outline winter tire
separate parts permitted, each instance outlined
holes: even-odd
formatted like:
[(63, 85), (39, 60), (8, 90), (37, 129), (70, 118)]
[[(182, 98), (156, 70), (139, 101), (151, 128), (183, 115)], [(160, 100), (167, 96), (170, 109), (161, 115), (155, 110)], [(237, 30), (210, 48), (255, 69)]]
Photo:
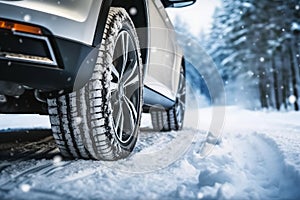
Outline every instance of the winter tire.
[(182, 63), (180, 70), (180, 76), (178, 89), (174, 106), (167, 110), (159, 107), (150, 109), (150, 112), (152, 121), (153, 129), (158, 131), (162, 131), (181, 130), (183, 127), (185, 109), (186, 87), (184, 60)]
[(80, 90), (58, 98), (48, 100), (49, 113), (54, 137), (61, 152), (65, 157), (104, 160), (117, 160), (128, 156), (132, 151), (137, 140), (139, 129), (142, 107), (142, 64), (140, 58), (140, 52), (137, 35), (133, 24), (129, 16), (125, 10), (121, 8), (111, 8), (108, 17), (105, 27), (104, 34), (99, 50), (97, 61), (92, 77), (85, 87)]

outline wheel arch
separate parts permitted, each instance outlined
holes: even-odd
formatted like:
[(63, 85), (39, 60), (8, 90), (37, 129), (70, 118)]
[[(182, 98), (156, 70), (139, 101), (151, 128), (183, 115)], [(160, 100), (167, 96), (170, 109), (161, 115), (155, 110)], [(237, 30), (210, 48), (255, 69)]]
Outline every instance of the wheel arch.
[(186, 64), (184, 55), (183, 54), (181, 61), (181, 63), (185, 72), (186, 72)]
[[(103, 0), (101, 7), (94, 38), (93, 42), (93, 46), (98, 46), (101, 42), (103, 35), (104, 30), (110, 7), (121, 7), (125, 9), (129, 14), (136, 28), (140, 44), (141, 50), (142, 61), (144, 65), (144, 72), (147, 66), (149, 55), (148, 51), (149, 37), (149, 33), (148, 29), (149, 25), (149, 15), (147, 1), (145, 0)], [(130, 14), (130, 9), (136, 8), (137, 14)]]

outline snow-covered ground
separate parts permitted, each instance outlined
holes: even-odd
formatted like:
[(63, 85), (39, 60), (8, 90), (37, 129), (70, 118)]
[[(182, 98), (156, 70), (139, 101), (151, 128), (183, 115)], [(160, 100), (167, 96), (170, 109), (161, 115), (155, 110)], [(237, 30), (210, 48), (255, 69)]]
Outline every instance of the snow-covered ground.
[[(30, 144), (35, 147), (37, 152), (51, 152), (56, 156), (52, 159), (38, 159), (6, 160), (0, 157), (0, 199), (198, 199), (300, 199), (300, 113), (292, 112), (276, 112), (250, 111), (235, 107), (220, 108), (190, 109), (186, 115), (185, 130), (178, 132), (155, 133), (147, 128), (143, 128), (137, 146), (132, 154), (128, 159), (115, 162), (89, 161), (81, 160), (74, 161), (62, 160), (57, 154), (57, 150), (52, 149), (43, 142)], [(21, 128), (32, 127), (34, 122), (38, 128), (45, 128), (49, 127), (46, 117), (25, 116), (18, 121), (12, 116), (1, 115), (0, 120), (0, 128), (5, 129), (10, 127)], [(206, 134), (208, 130), (217, 132), (222, 125), (222, 137), (217, 140), (211, 136), (219, 133)], [(211, 120), (222, 116), (224, 108), (226, 117), (223, 125), (221, 119), (215, 125), (211, 126)], [(218, 142), (212, 151), (204, 151), (206, 145)], [(143, 118), (143, 127), (149, 127), (149, 115)], [(17, 126), (20, 120), (21, 125)]]

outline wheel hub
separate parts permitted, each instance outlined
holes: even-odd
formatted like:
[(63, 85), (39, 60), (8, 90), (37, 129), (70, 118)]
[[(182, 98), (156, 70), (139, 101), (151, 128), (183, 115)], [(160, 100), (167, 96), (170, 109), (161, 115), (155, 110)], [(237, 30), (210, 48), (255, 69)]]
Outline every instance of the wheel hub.
[(124, 89), (124, 85), (119, 83), (118, 92), (118, 100), (121, 101), (123, 100), (125, 93)]

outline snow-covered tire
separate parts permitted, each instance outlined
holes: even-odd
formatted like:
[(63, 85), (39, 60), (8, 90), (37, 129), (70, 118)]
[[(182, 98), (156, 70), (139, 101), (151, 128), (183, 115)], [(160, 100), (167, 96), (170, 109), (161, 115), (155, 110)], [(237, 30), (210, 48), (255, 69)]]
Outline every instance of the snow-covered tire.
[(128, 156), (132, 151), (136, 143), (138, 134), (142, 109), (142, 63), (140, 57), (140, 49), (136, 32), (133, 23), (124, 8), (111, 8), (108, 17), (105, 27), (103, 38), (100, 46), (96, 65), (91, 79), (82, 89), (55, 99), (48, 99), (48, 107), (53, 134), (57, 144), (63, 156), (74, 158), (78, 158), (104, 160), (117, 160)]
[(176, 97), (176, 101), (174, 105), (174, 106), (167, 110), (163, 108), (157, 107), (151, 108), (150, 111), (152, 121), (153, 129), (157, 131), (169, 131), (173, 130), (177, 131), (182, 129), (183, 127), (185, 108), (186, 88), (185, 69), (184, 65), (184, 61), (182, 61), (182, 63), (180, 71), (180, 76), (177, 94)]

